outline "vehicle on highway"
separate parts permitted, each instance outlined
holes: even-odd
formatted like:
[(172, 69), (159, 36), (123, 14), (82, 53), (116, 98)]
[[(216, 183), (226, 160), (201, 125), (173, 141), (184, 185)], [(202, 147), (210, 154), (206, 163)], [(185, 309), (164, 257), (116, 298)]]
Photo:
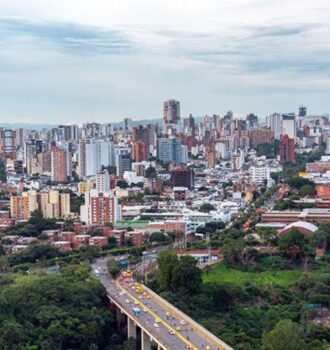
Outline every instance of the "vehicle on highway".
[(96, 270), (94, 271), (96, 276), (100, 276), (100, 271), (98, 269), (94, 269)]
[(135, 305), (138, 305), (139, 303), (136, 299), (134, 302)]
[(134, 316), (139, 317), (141, 315), (141, 311), (138, 307), (134, 307), (132, 308)]
[(141, 285), (136, 285), (135, 289), (137, 293), (142, 294), (143, 293), (143, 289)]
[(156, 318), (158, 319), (155, 319), (156, 324), (157, 323), (160, 323), (160, 319)]
[(127, 299), (124, 301), (128, 304), (132, 302), (128, 299)]
[(165, 315), (168, 320), (170, 316), (170, 313), (168, 312), (166, 312)]
[(159, 324), (155, 322), (154, 325), (155, 328), (159, 328)]
[(178, 332), (182, 331), (182, 328), (179, 326), (177, 326), (176, 329)]
[(175, 331), (174, 331), (170, 329), (169, 332), (170, 335), (175, 335), (176, 334)]
[(182, 325), (186, 325), (186, 321), (185, 320), (181, 320), (180, 323)]
[(148, 311), (147, 308), (143, 308), (143, 311), (146, 312)]

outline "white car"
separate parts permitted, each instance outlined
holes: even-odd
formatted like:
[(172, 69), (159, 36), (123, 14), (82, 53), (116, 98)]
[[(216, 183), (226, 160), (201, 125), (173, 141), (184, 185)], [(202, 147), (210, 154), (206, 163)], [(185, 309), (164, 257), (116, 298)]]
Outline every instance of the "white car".
[(159, 324), (155, 322), (154, 325), (155, 328), (159, 328)]
[(125, 302), (128, 304), (132, 302), (128, 299), (127, 298)]
[(181, 320), (180, 323), (182, 325), (186, 325), (186, 321), (185, 320)]

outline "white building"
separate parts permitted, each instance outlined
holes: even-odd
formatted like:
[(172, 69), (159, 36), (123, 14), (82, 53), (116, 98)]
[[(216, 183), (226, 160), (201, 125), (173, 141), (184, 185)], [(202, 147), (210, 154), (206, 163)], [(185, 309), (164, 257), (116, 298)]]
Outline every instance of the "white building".
[(281, 134), (282, 130), (282, 119), (280, 114), (278, 113), (274, 113), (266, 117), (266, 123), (268, 127), (270, 127), (271, 130), (274, 131), (274, 135), (275, 139), (280, 139)]
[(249, 173), (251, 180), (251, 182), (259, 184), (263, 184), (265, 180), (266, 181), (268, 182), (271, 177), (270, 176), (270, 168), (266, 166), (260, 167), (253, 166), (249, 168)]
[(291, 115), (283, 115), (282, 118), (282, 135), (288, 135), (290, 139), (291, 138), (296, 139), (296, 121), (295, 116)]
[(124, 171), (123, 176), (123, 177), (130, 186), (133, 182), (135, 184), (139, 183), (144, 182), (144, 177), (142, 176), (138, 176), (136, 172), (134, 171)]
[(108, 172), (109, 171), (104, 171), (100, 173), (97, 173), (95, 179), (96, 184), (96, 188), (98, 192), (106, 192), (110, 191), (110, 176)]

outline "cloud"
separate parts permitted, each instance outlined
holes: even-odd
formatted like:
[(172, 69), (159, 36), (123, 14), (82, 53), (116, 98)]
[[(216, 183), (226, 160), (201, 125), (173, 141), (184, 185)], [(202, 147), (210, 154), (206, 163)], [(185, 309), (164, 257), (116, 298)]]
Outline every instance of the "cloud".
[(4, 38), (13, 37), (28, 37), (39, 40), (39, 44), (46, 43), (50, 43), (62, 50), (70, 53), (95, 55), (96, 54), (118, 54), (130, 52), (135, 49), (134, 43), (128, 38), (126, 34), (118, 30), (70, 23), (43, 21), (30, 21), (14, 18), (0, 18), (0, 36)]

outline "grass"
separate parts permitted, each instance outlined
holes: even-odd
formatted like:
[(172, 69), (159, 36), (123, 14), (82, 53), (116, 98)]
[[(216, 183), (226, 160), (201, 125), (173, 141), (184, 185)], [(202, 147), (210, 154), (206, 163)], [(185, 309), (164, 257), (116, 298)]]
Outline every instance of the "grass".
[(261, 285), (274, 284), (283, 287), (289, 287), (294, 284), (304, 271), (299, 269), (291, 270), (267, 271), (262, 272), (258, 273), (254, 272), (246, 272), (231, 268), (229, 268), (222, 263), (216, 265), (212, 268), (210, 272), (204, 272), (203, 277), (203, 282), (214, 282), (221, 281), (231, 283), (238, 285), (242, 284), (246, 282), (252, 282)]

